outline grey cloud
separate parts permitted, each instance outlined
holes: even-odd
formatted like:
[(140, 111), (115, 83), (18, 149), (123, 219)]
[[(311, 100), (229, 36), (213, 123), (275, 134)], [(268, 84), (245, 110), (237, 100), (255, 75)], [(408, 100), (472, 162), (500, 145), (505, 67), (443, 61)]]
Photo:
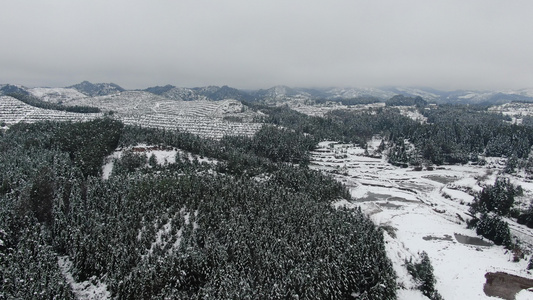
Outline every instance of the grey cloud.
[(0, 14), (1, 37), (4, 42), (0, 50), (0, 82), (33, 85), (67, 86), (84, 80), (99, 82), (115, 82), (127, 88), (138, 88), (169, 83), (181, 86), (228, 85), (240, 88), (265, 88), (279, 84), (298, 86), (345, 86), (422, 85), (440, 88), (511, 88), (532, 87), (533, 43), (529, 37), (533, 29), (533, 19), (528, 15), (533, 9), (532, 1), (427, 1), (417, 0), (395, 1), (334, 1), (297, 0), (250, 1), (240, 0), (218, 1), (157, 1), (126, 0), (104, 1), (35, 0), (19, 1), (11, 0), (4, 4)]

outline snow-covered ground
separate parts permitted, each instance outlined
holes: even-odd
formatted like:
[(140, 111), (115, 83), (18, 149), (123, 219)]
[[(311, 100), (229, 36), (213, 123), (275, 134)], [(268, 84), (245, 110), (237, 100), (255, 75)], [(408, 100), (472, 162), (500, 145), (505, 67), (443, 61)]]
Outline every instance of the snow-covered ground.
[(290, 108), (298, 112), (311, 116), (324, 116), (328, 113), (334, 110), (342, 110), (365, 111), (371, 109), (385, 107), (385, 103), (362, 104), (358, 105), (349, 105), (349, 106), (334, 102), (330, 102), (325, 104), (317, 105), (308, 105), (303, 103), (295, 102), (289, 102), (288, 104)]
[[(340, 103), (334, 102), (329, 102), (324, 104), (316, 105), (309, 105), (304, 103), (294, 102), (289, 102), (288, 104), (290, 108), (298, 112), (311, 116), (318, 116), (322, 117), (332, 111), (337, 110), (362, 111), (366, 111), (372, 109), (382, 108), (387, 105), (383, 102), (370, 104), (348, 105), (344, 105)], [(415, 106), (396, 106), (395, 108), (399, 109), (400, 113), (404, 116), (408, 117), (416, 121), (423, 123), (427, 121), (427, 118), (421, 114)]]
[[(484, 245), (473, 229), (466, 229), (466, 220), (470, 218), (467, 212), (474, 193), (481, 190), (483, 184), (492, 184), (502, 167), (498, 159), (489, 159), (485, 166), (472, 165), (439, 167), (432, 170), (415, 171), (410, 168), (401, 168), (390, 165), (383, 159), (364, 156), (364, 149), (351, 145), (342, 145), (325, 142), (312, 154), (312, 167), (331, 173), (340, 181), (349, 187), (353, 199), (339, 201), (336, 206), (360, 207), (379, 226), (385, 228), (385, 240), (388, 254), (393, 262), (398, 276), (399, 292), (399, 299), (425, 299), (420, 293), (412, 289), (416, 286), (404, 267), (405, 260), (416, 260), (421, 252), (425, 251), (431, 259), (437, 281), (436, 287), (445, 299), (488, 299), (483, 290), (486, 273), (500, 271), (529, 278), (533, 277), (526, 269), (530, 253), (523, 259), (518, 262), (513, 262), (513, 254), (500, 246)], [(533, 230), (508, 219), (513, 234), (521, 239), (526, 249), (530, 249), (533, 242)], [(522, 186), (526, 196), (518, 200), (529, 201), (533, 192), (533, 185), (525, 179), (512, 176), (511, 181)], [(530, 292), (521, 292), (520, 297), (524, 295), (532, 297)], [(461, 243), (466, 239), (474, 244)]]
[[(154, 249), (159, 249), (159, 251), (165, 251), (171, 254), (174, 251), (178, 251), (183, 235), (184, 228), (179, 226), (179, 221), (175, 222), (178, 225), (174, 235), (172, 231), (173, 218), (177, 218), (183, 220), (183, 225), (186, 226), (192, 226), (192, 231), (196, 230), (199, 226), (197, 222), (193, 221), (191, 225), (191, 213), (184, 206), (176, 216), (168, 218), (166, 223), (158, 225), (158, 220), (153, 224), (155, 231), (157, 229), (155, 241), (152, 242), (150, 247), (142, 257), (143, 260), (146, 260), (153, 255)], [(140, 242), (146, 231), (145, 225), (139, 232), (136, 239)], [(198, 214), (198, 210), (195, 210), (192, 214), (196, 220)], [(167, 247), (170, 243), (171, 247)]]
[(412, 106), (399, 106), (395, 108), (399, 109), (401, 114), (404, 116), (408, 117), (415, 121), (417, 121), (423, 123), (427, 122), (427, 117), (426, 117), (420, 113), (416, 107)]
[(66, 255), (62, 257), (58, 257), (58, 264), (60, 268), (63, 275), (71, 287), (74, 294), (78, 300), (102, 300), (111, 298), (111, 294), (107, 289), (107, 285), (98, 280), (94, 277), (86, 281), (82, 282), (76, 282), (71, 272), (72, 267), (72, 263)]
[(488, 110), (489, 112), (498, 113), (508, 116), (512, 117), (512, 123), (518, 124), (522, 124), (523, 117), (527, 116), (529, 117), (533, 116), (533, 103), (526, 103), (515, 102), (511, 103), (506, 103), (501, 105), (489, 107)]
[(120, 159), (125, 151), (132, 151), (139, 154), (145, 154), (148, 159), (153, 155), (159, 165), (174, 164), (176, 161), (176, 156), (178, 153), (181, 158), (186, 158), (190, 161), (194, 161), (196, 159), (199, 163), (218, 164), (217, 160), (212, 158), (200, 157), (184, 150), (173, 148), (164, 149), (157, 146), (151, 146), (143, 144), (140, 144), (135, 146), (124, 149), (118, 149), (112, 153), (112, 154), (105, 158), (104, 164), (102, 168), (102, 178), (107, 179), (111, 176), (114, 164), (117, 159)]

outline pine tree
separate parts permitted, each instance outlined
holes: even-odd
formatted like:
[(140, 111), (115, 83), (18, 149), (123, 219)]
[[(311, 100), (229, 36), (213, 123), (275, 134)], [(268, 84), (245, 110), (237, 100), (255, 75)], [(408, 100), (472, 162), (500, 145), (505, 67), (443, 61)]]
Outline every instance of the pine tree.
[(442, 297), (435, 288), (436, 280), (433, 273), (433, 268), (429, 257), (424, 250), (420, 255), (420, 262), (416, 263), (412, 263), (412, 261), (406, 262), (408, 272), (413, 276), (413, 278), (419, 282), (418, 290), (419, 288), (424, 295), (430, 299), (435, 300), (441, 300)]

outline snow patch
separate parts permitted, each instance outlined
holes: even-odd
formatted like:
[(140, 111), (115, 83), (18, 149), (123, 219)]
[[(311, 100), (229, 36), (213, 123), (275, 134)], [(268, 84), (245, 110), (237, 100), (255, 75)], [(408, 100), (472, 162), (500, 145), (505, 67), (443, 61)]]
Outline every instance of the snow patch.
[(75, 89), (71, 88), (33, 88), (29, 90), (32, 95), (42, 100), (47, 102), (68, 104), (68, 102), (77, 99), (86, 98), (87, 96), (85, 94), (81, 93)]
[(66, 280), (71, 287), (73, 292), (78, 300), (96, 300), (111, 299), (111, 294), (107, 289), (107, 285), (99, 280), (94, 276), (89, 279), (89, 280), (81, 282), (76, 282), (72, 275), (71, 271), (73, 263), (69, 260), (68, 256), (58, 257), (58, 264), (61, 271)]
[(138, 144), (138, 145), (124, 149), (115, 150), (112, 154), (105, 158), (102, 168), (102, 177), (105, 181), (111, 176), (114, 164), (117, 159), (120, 159), (125, 151), (133, 151), (137, 153), (145, 153), (148, 159), (153, 155), (156, 159), (157, 163), (162, 166), (176, 163), (176, 157), (179, 153), (179, 158), (185, 158), (191, 161), (197, 160), (199, 163), (218, 164), (218, 160), (205, 157), (200, 157), (189, 152), (179, 149), (171, 147), (168, 148), (156, 146), (151, 146), (143, 144)]
[(401, 115), (408, 117), (415, 121), (422, 123), (426, 123), (427, 121), (427, 117), (426, 117), (420, 113), (416, 107), (412, 106), (399, 106), (397, 107), (400, 111)]
[(397, 299), (400, 300), (429, 300), (429, 298), (428, 298), (422, 294), (422, 292), (418, 290), (411, 290), (401, 289), (397, 291)]
[[(179, 249), (185, 227), (182, 227), (177, 230), (174, 235), (172, 235), (173, 227), (172, 229), (173, 218), (168, 218), (168, 221), (159, 228), (158, 227), (158, 222), (156, 221), (153, 225), (156, 230), (159, 230), (156, 233), (155, 239), (152, 243), (146, 254), (142, 255), (142, 259), (148, 259), (153, 253), (157, 249), (165, 249), (170, 254)], [(179, 213), (180, 214), (174, 217), (183, 219), (184, 226), (192, 226), (193, 231), (199, 228), (197, 221), (191, 222), (191, 213), (187, 212), (186, 208), (182, 208)], [(143, 228), (138, 234), (136, 239), (141, 240), (143, 234), (146, 229), (143, 226)], [(193, 212), (195, 221), (198, 215), (198, 209)], [(174, 240), (171, 246), (168, 245)]]
[(515, 300), (529, 300), (533, 299), (533, 289), (524, 289), (515, 295)]
[(2, 240), (5, 239), (6, 235), (7, 235), (5, 231), (2, 229), (0, 229), (0, 247), (4, 247), (5, 245), (4, 241)]

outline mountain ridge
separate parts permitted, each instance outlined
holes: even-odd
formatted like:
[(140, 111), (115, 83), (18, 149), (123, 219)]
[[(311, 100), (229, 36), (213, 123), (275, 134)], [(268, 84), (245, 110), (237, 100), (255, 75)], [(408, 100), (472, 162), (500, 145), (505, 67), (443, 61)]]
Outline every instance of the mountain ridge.
[[(397, 95), (408, 97), (422, 97), (425, 101), (438, 104), (485, 104), (490, 105), (514, 102), (533, 102), (533, 89), (499, 90), (463, 90), (445, 91), (427, 87), (405, 87), (391, 86), (367, 88), (350, 87), (346, 88), (340, 87), (317, 88), (295, 87), (280, 85), (266, 89), (248, 90), (237, 89), (226, 85), (222, 86), (211, 85), (203, 87), (178, 87), (174, 85), (169, 84), (162, 86), (154, 86), (143, 89), (137, 89), (137, 91), (144, 91), (173, 100), (186, 101), (206, 100), (217, 101), (228, 99), (234, 99), (240, 101), (254, 102), (258, 101), (270, 104), (282, 104), (286, 102), (294, 102), (323, 103), (327, 101), (338, 101), (350, 99), (369, 98), (379, 99), (384, 102)], [(128, 91), (115, 83), (93, 83), (86, 81), (77, 84), (66, 87), (63, 89), (73, 89), (88, 97), (105, 96)], [(1, 84), (0, 89), (0, 95), (6, 95), (14, 93), (31, 93), (32, 89), (17, 84)], [(47, 95), (46, 101), (53, 100), (53, 93)], [(39, 88), (43, 90), (48, 88)]]
[(84, 94), (88, 96), (103, 96), (118, 93), (126, 90), (116, 84), (112, 83), (98, 83), (94, 84), (88, 81), (83, 81), (83, 82), (68, 87), (66, 88), (71, 88), (75, 89)]

